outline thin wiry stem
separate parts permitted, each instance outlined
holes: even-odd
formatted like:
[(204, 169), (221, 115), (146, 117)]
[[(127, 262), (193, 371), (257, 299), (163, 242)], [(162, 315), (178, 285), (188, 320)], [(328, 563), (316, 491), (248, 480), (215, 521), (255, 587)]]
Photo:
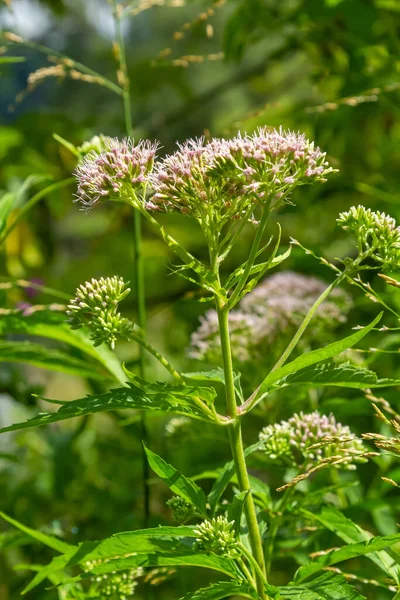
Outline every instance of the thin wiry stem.
[(11, 33), (7, 32), (2, 32), (0, 36), (7, 41), (24, 47), (30, 48), (48, 56), (57, 58), (59, 61), (67, 66), (72, 67), (81, 72), (95, 78), (103, 85), (119, 95), (123, 95), (123, 91), (121, 87), (116, 84), (97, 72), (83, 64), (59, 52), (41, 44), (36, 43)]
[[(122, 14), (122, 7), (117, 0), (113, 0), (112, 5), (115, 24), (117, 45), (116, 46), (117, 57), (119, 64), (119, 68), (118, 75), (121, 81), (123, 93), (122, 93), (124, 109), (125, 123), (126, 129), (128, 136), (132, 137), (133, 132), (131, 106), (131, 100), (130, 81), (127, 68), (125, 45), (121, 24)], [(134, 282), (136, 294), (137, 306), (137, 321), (139, 326), (142, 331), (146, 331), (147, 320), (146, 316), (145, 293), (144, 275), (142, 249), (142, 220), (140, 212), (136, 209), (134, 209), (133, 217), (134, 221), (134, 228), (133, 243), (135, 274)], [(149, 470), (147, 458), (144, 448), (148, 441), (148, 433), (145, 412), (142, 410), (140, 420), (140, 434), (143, 442), (142, 447), (143, 485), (142, 483), (144, 500), (143, 517), (143, 524), (145, 529), (148, 525), (150, 510), (150, 488), (148, 483), (149, 475)], [(142, 343), (139, 346), (139, 370), (141, 378), (145, 378), (145, 351)]]
[(158, 360), (163, 367), (171, 374), (178, 383), (185, 383), (182, 377), (163, 355), (160, 354), (156, 349), (143, 339), (142, 335), (136, 331), (132, 331), (130, 335), (143, 349), (147, 351)]
[(251, 248), (249, 257), (240, 280), (237, 285), (229, 301), (229, 307), (233, 308), (239, 299), (242, 291), (245, 286), (257, 256), (257, 254), (263, 235), (265, 231), (270, 212), (269, 202), (263, 209), (261, 219)]

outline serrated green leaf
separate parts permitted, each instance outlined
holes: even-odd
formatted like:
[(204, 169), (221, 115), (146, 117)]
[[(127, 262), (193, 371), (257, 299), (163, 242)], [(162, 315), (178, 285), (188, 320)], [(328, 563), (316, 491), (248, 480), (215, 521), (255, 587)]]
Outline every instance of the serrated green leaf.
[(145, 450), (150, 467), (166, 484), (174, 493), (180, 496), (195, 506), (200, 513), (205, 516), (207, 515), (206, 504), (206, 497), (204, 491), (193, 481), (180, 473), (171, 465), (166, 462), (159, 456), (147, 448)]
[(105, 380), (108, 374), (95, 364), (89, 364), (85, 361), (71, 356), (66, 353), (59, 350), (49, 349), (36, 343), (25, 341), (17, 342), (0, 340), (0, 362), (13, 362), (27, 364), (42, 368), (71, 374), (87, 378), (98, 379)]
[(0, 335), (19, 334), (43, 337), (56, 340), (76, 348), (95, 359), (114, 376), (117, 381), (124, 385), (126, 381), (126, 377), (120, 364), (114, 354), (105, 344), (95, 347), (90, 337), (90, 333), (84, 328), (77, 330), (71, 330), (64, 313), (59, 310), (54, 310), (50, 304), (48, 307), (44, 306), (37, 310), (33, 310), (27, 315), (20, 313), (14, 313), (6, 315), (0, 315)]
[(400, 380), (388, 379), (378, 379), (377, 374), (373, 371), (346, 363), (339, 365), (332, 363), (328, 363), (323, 365), (314, 365), (291, 374), (276, 382), (276, 388), (280, 388), (289, 385), (330, 386), (344, 387), (354, 389), (377, 388), (389, 387), (400, 384)]
[[(369, 542), (373, 536), (346, 517), (339, 511), (332, 507), (324, 507), (320, 513), (316, 514), (301, 508), (301, 512), (309, 518), (320, 523), (330, 531), (334, 532), (339, 537), (348, 544), (364, 542)], [(394, 559), (389, 552), (382, 550), (381, 551), (371, 552), (367, 556), (385, 572), (397, 581), (400, 579), (400, 557), (397, 552)]]
[[(201, 383), (204, 385), (210, 385), (213, 383), (219, 383), (225, 386), (225, 376), (223, 368), (216, 368), (208, 371), (188, 372), (181, 374), (184, 379), (189, 382), (196, 382)], [(241, 373), (233, 372), (234, 379), (234, 383), (235, 389), (237, 396), (241, 399), (243, 398), (243, 394), (240, 381), (241, 379)]]
[[(125, 388), (118, 388), (107, 393), (95, 395), (64, 403), (58, 411), (50, 413), (44, 412), (25, 422), (19, 423), (0, 429), (0, 433), (44, 425), (76, 417), (107, 411), (133, 409), (143, 409), (151, 411), (172, 412), (190, 417), (213, 422), (209, 416), (195, 402), (196, 396), (210, 402), (215, 392), (212, 388), (194, 388), (179, 386), (174, 386), (164, 383), (157, 383), (148, 385), (144, 388), (131, 384)], [(56, 404), (60, 402), (54, 400), (50, 400)]]
[(86, 566), (88, 562), (98, 561), (95, 565), (91, 565), (90, 573), (86, 573), (70, 580), (78, 581), (98, 575), (140, 566), (144, 567), (167, 566), (196, 566), (212, 569), (233, 577), (237, 574), (236, 568), (233, 561), (219, 556), (210, 554), (194, 553), (191, 548), (195, 534), (192, 527), (184, 527), (160, 527), (146, 530), (118, 533), (101, 541), (81, 543), (64, 554), (56, 557), (38, 573), (25, 589), (24, 593), (30, 591), (45, 579), (70, 566)]
[(327, 360), (339, 354), (352, 347), (365, 337), (369, 331), (371, 331), (380, 320), (383, 314), (382, 311), (371, 323), (355, 333), (337, 342), (332, 343), (322, 348), (303, 354), (294, 360), (280, 368), (270, 372), (250, 398), (246, 402), (246, 409), (247, 411), (254, 407), (265, 396), (275, 383), (298, 371)]
[(300, 582), (328, 566), (353, 558), (369, 554), (369, 553), (382, 550), (400, 542), (400, 534), (396, 534), (382, 537), (374, 537), (367, 541), (363, 542), (349, 544), (337, 550), (333, 550), (313, 561), (301, 567), (297, 572), (294, 578), (295, 582)]
[(278, 600), (288, 598), (294, 600), (366, 600), (366, 598), (354, 589), (346, 580), (343, 576), (335, 573), (327, 572), (317, 577), (310, 582), (299, 585), (290, 585), (279, 588), (279, 592), (275, 599)]
[(51, 548), (61, 553), (65, 553), (71, 550), (73, 546), (57, 538), (53, 537), (43, 533), (43, 532), (32, 529), (24, 525), (0, 511), (0, 517), (21, 531), (27, 534), (31, 537)]
[(228, 582), (219, 582), (206, 588), (203, 588), (195, 592), (191, 592), (185, 595), (181, 600), (221, 600), (228, 597), (237, 596), (258, 600), (259, 597), (256, 591), (246, 583)]

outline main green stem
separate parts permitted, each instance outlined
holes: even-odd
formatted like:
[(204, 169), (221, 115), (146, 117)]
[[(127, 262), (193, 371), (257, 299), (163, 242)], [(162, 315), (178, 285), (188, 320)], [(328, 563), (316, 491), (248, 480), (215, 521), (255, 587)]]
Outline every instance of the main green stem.
[[(234, 385), (234, 379), (231, 350), (229, 331), (229, 310), (218, 297), (216, 299), (216, 305), (218, 316), (225, 379), (226, 401), (228, 415), (233, 421), (228, 427), (230, 444), (240, 490), (248, 492), (244, 506), (247, 523), (250, 542), (254, 558), (263, 574), (265, 574), (265, 563), (262, 542), (258, 525), (256, 512), (246, 465), (242, 437), (240, 417), (237, 414), (237, 409)], [(256, 575), (258, 593), (263, 600), (267, 600), (263, 579), (258, 572)]]
[[(145, 332), (147, 322), (146, 315), (145, 292), (144, 274), (142, 250), (142, 218), (140, 212), (136, 209), (134, 209), (133, 217), (134, 221), (133, 226), (134, 231), (133, 242), (133, 247), (135, 270), (134, 285), (136, 294), (137, 308), (137, 322), (141, 330)], [(113, 11), (115, 22), (119, 62), (122, 79), (124, 114), (127, 134), (131, 137), (133, 133), (131, 106), (130, 81), (128, 76), (125, 47), (124, 39), (121, 27), (121, 15), (119, 6), (117, 0), (113, 0)], [(147, 458), (144, 448), (146, 444), (142, 444), (143, 508), (143, 526), (147, 529), (150, 513), (150, 488), (148, 483), (149, 475), (149, 470)], [(140, 436), (142, 441), (146, 443), (148, 439), (148, 433), (146, 421), (145, 411), (142, 411), (140, 417)], [(139, 374), (143, 379), (145, 376), (145, 349), (143, 345), (139, 345)]]

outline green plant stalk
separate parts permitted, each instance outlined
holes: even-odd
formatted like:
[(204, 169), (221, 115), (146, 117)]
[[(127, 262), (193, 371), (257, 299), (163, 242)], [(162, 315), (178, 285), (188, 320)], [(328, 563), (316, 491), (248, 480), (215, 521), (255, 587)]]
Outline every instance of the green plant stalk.
[(230, 444), (240, 491), (248, 491), (244, 506), (248, 529), (250, 542), (255, 561), (258, 568), (256, 575), (258, 593), (263, 600), (267, 599), (264, 588), (265, 566), (262, 542), (258, 526), (257, 517), (245, 460), (241, 429), (241, 421), (237, 414), (237, 407), (235, 393), (229, 330), (229, 310), (217, 296), (216, 303), (218, 317), (225, 378), (226, 403), (228, 416), (232, 419), (232, 423), (228, 426)]
[[(263, 587), (268, 585), (268, 582), (264, 572), (261, 569), (259, 565), (252, 554), (251, 554), (243, 544), (240, 544), (240, 549), (243, 554), (248, 560), (251, 565), (254, 569), (257, 575), (263, 583)], [(266, 597), (264, 591), (264, 596), (262, 596), (262, 599)]]
[[(135, 271), (134, 283), (137, 303), (137, 322), (141, 330), (145, 332), (147, 323), (146, 314), (144, 274), (142, 250), (142, 231), (141, 215), (139, 211), (134, 208), (133, 217), (134, 225), (133, 247)], [(133, 132), (131, 106), (130, 80), (128, 75), (126, 57), (125, 44), (121, 26), (121, 16), (120, 7), (117, 0), (113, 0), (112, 6), (115, 24), (118, 49), (118, 56), (120, 72), (122, 77), (123, 100), (125, 123), (126, 129), (128, 136), (132, 137)], [(142, 447), (142, 464), (143, 484), (142, 482), (144, 503), (143, 512), (143, 527), (147, 528), (150, 514), (150, 501), (149, 470), (147, 458), (144, 448), (148, 441), (148, 432), (145, 411), (141, 411), (140, 422), (140, 435), (143, 442)], [(141, 343), (139, 346), (139, 372), (141, 377), (145, 378), (145, 349)]]
[(24, 38), (20, 38), (20, 41), (10, 40), (7, 36), (8, 32), (0, 33), (0, 37), (16, 45), (23, 46), (40, 52), (50, 57), (56, 57), (63, 63), (67, 65), (71, 64), (75, 68), (83, 73), (95, 78), (98, 79), (98, 83), (102, 82), (103, 85), (118, 95), (123, 95), (123, 90), (116, 84), (97, 72), (83, 64), (70, 58), (66, 55), (48, 47), (31, 41)]
[(253, 587), (257, 586), (253, 577), (242, 558), (240, 558), (236, 560), (239, 563), (242, 570), (249, 582)]

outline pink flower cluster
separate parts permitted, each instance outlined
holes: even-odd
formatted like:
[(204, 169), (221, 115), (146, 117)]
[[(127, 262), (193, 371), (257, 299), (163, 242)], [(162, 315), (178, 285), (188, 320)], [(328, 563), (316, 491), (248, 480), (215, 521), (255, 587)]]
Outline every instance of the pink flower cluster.
[(251, 135), (237, 136), (232, 139), (214, 139), (207, 143), (203, 139), (191, 140), (180, 146), (178, 151), (168, 156), (157, 164), (151, 176), (152, 187), (156, 191), (152, 201), (165, 207), (193, 214), (198, 218), (204, 218), (210, 206), (217, 208), (221, 216), (234, 216), (238, 218), (250, 208), (262, 202), (270, 202), (271, 208), (284, 201), (296, 186), (317, 181), (325, 181), (326, 175), (333, 171), (326, 159), (326, 155), (303, 135), (291, 132), (261, 128)]
[(153, 168), (154, 160), (158, 145), (147, 141), (141, 141), (136, 145), (129, 139), (121, 141), (111, 138), (107, 138), (104, 143), (106, 149), (100, 153), (93, 151), (88, 154), (78, 166), (75, 173), (78, 180), (77, 200), (81, 202), (84, 207), (90, 209), (103, 199), (114, 200), (132, 200), (136, 195), (137, 190), (143, 188), (149, 174)]
[(170, 209), (189, 214), (198, 220), (204, 230), (220, 231), (226, 223), (234, 219), (253, 219), (253, 211), (262, 204), (267, 204), (271, 209), (289, 199), (289, 195), (297, 186), (318, 181), (325, 181), (328, 174), (334, 171), (326, 160), (326, 155), (303, 135), (281, 129), (273, 130), (264, 127), (249, 135), (238, 135), (231, 139), (213, 139), (208, 142), (203, 138), (189, 140), (179, 146), (177, 151), (155, 162), (155, 156), (158, 145), (147, 141), (140, 141), (136, 146), (132, 141), (104, 138), (104, 150), (90, 152), (76, 169), (78, 184), (78, 198), (86, 208), (90, 208), (103, 199), (138, 202), (137, 192), (146, 189), (155, 193), (148, 203), (142, 196), (141, 205), (150, 210)]

